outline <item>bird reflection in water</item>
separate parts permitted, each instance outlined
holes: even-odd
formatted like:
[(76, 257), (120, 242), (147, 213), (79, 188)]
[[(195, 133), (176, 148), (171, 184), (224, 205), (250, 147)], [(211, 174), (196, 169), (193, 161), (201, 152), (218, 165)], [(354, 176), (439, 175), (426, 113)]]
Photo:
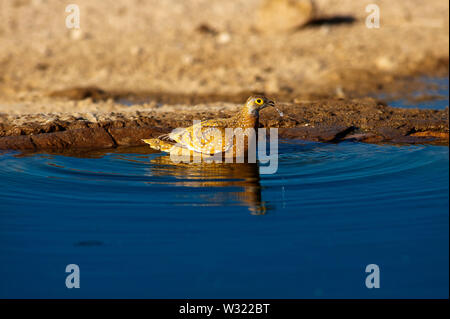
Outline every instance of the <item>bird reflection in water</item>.
[(151, 159), (152, 176), (173, 176), (180, 179), (175, 185), (187, 187), (233, 187), (241, 188), (241, 191), (231, 192), (225, 192), (219, 191), (211, 200), (218, 204), (225, 203), (229, 194), (233, 199), (247, 207), (253, 215), (263, 215), (267, 212), (265, 204), (262, 200), (260, 183), (259, 168), (257, 163), (207, 163), (203, 162), (199, 163), (174, 163), (171, 159), (169, 155), (164, 155)]
[[(262, 199), (260, 181), (259, 168), (257, 163), (207, 163), (203, 162), (199, 163), (192, 162), (188, 163), (174, 163), (168, 154), (151, 158), (149, 167), (150, 175), (162, 177), (171, 176), (177, 180), (174, 182), (169, 182), (173, 185), (186, 187), (209, 188), (217, 188), (216, 193), (208, 199), (215, 204), (224, 205), (231, 199), (248, 208), (253, 215), (264, 215), (266, 212), (266, 206)], [(148, 163), (146, 155), (160, 152), (149, 150), (149, 148), (140, 146), (101, 150), (77, 150), (36, 152), (53, 161), (53, 155), (66, 156), (81, 158), (103, 158), (105, 155), (113, 153), (118, 155), (120, 159), (132, 162), (140, 165)], [(127, 154), (142, 155), (141, 158), (133, 157), (121, 157), (120, 154)], [(32, 156), (35, 152), (29, 152), (16, 155), (17, 157)], [(83, 172), (89, 172), (95, 174), (102, 173), (97, 171), (83, 170)], [(56, 166), (52, 162), (47, 165)], [(71, 168), (67, 168), (67, 170), (76, 170)], [(226, 191), (222, 188), (230, 188)]]

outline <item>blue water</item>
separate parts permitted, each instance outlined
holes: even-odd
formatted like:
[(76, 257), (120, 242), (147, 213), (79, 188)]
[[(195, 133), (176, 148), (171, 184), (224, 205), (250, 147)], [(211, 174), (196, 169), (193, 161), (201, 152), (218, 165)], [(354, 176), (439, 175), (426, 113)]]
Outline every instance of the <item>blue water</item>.
[(382, 98), (387, 100), (389, 106), (395, 107), (406, 108), (433, 109), (439, 110), (440, 109), (444, 109), (449, 107), (449, 79), (447, 75), (446, 77), (425, 77), (421, 78), (421, 82), (426, 85), (426, 89), (419, 91), (413, 91), (408, 96), (396, 97), (390, 97), (389, 95), (383, 94), (378, 95), (379, 98)]
[[(165, 157), (146, 148), (71, 156), (6, 152), (0, 155), (0, 298), (19, 298), (27, 297), (86, 298), (217, 298), (449, 298), (449, 149), (445, 146), (402, 146), (353, 143), (327, 144), (283, 141), (279, 147), (279, 168), (275, 175), (260, 175), (257, 165), (245, 164), (200, 166), (196, 165), (174, 165)], [(65, 268), (69, 263), (80, 266), (80, 289), (67, 289)], [(380, 289), (368, 289), (365, 285), (367, 264), (377, 264), (380, 269)]]

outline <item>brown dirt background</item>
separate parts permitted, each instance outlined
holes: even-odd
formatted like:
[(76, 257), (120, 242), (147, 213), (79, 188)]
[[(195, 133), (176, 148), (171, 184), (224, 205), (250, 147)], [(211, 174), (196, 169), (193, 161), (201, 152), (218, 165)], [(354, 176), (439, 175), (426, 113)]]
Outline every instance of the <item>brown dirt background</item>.
[[(266, 120), (265, 124), (286, 127), (323, 124), (364, 127), (364, 122), (373, 123), (366, 128), (386, 126), (393, 128), (408, 127), (407, 134), (431, 130), (448, 133), (448, 110), (399, 114), (374, 100), (367, 102), (364, 97), (371, 92), (404, 90), (403, 79), (421, 74), (448, 74), (449, 40), (449, 5), (447, 1), (437, 0), (379, 1), (315, 0), (316, 13), (307, 24), (287, 31), (265, 32), (258, 29), (258, 11), (264, 1), (176, 0), (73, 0), (81, 9), (81, 30), (68, 30), (65, 25), (67, 2), (55, 0), (0, 0), (0, 136), (23, 135), (62, 131), (72, 127), (106, 126), (100, 123), (143, 121), (142, 125), (157, 122), (161, 128), (179, 124), (178, 117), (196, 114), (202, 117), (228, 115), (251, 92), (261, 92), (275, 97), (281, 102), (295, 102), (291, 114), (296, 120), (289, 123)], [(371, 3), (378, 4), (381, 12), (381, 28), (369, 30), (364, 23), (368, 13), (364, 8)], [(129, 106), (119, 103), (119, 97), (147, 98), (146, 102)], [(100, 95), (79, 93), (78, 87), (101, 88)], [(364, 110), (368, 105), (373, 105), (369, 115)], [(415, 116), (416, 124), (410, 122)]]

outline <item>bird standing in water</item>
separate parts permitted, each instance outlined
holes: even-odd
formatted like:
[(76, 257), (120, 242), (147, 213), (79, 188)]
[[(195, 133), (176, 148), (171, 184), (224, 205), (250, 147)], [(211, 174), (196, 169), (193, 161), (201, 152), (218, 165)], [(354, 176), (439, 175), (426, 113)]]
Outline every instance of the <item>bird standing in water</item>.
[(232, 138), (226, 138), (226, 128), (236, 129), (239, 128), (243, 130), (250, 129), (257, 129), (259, 126), (259, 112), (263, 109), (269, 106), (275, 107), (281, 116), (284, 114), (275, 106), (273, 101), (263, 96), (251, 96), (239, 112), (233, 117), (226, 119), (212, 119), (196, 123), (188, 128), (178, 129), (168, 134), (162, 135), (157, 138), (147, 139), (142, 140), (146, 143), (149, 144), (151, 148), (169, 153), (173, 151), (182, 148), (199, 153), (212, 155), (218, 153), (225, 153), (233, 149), (236, 143), (236, 139)]

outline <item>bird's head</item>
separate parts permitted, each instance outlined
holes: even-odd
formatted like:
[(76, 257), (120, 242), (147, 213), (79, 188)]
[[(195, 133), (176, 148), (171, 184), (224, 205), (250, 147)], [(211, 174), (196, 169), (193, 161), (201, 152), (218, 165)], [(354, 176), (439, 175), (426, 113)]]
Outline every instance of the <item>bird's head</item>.
[(283, 116), (282, 112), (275, 106), (275, 102), (263, 96), (253, 96), (249, 97), (246, 103), (246, 107), (248, 111), (251, 115), (257, 116), (259, 115), (259, 111), (269, 106), (275, 107), (279, 112), (281, 116)]

